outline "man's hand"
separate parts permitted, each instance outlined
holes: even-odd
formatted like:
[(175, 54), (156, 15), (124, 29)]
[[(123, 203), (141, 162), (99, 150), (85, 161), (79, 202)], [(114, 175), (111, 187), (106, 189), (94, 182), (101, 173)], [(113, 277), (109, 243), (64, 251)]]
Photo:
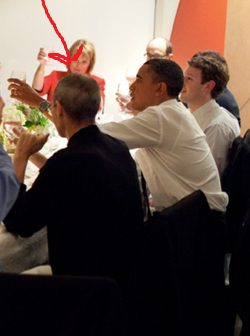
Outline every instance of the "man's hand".
[(22, 182), (23, 184), (24, 180), (26, 167), (30, 156), (38, 152), (43, 146), (47, 140), (49, 134), (45, 135), (41, 134), (31, 134), (23, 130), (22, 129), (21, 135), (18, 131), (14, 131), (18, 137), (20, 134), (20, 138), (15, 140), (17, 143), (15, 151), (13, 158), (13, 163), (15, 170), (15, 172), (21, 184)]
[[(42, 149), (48, 138), (49, 134), (44, 135), (42, 134), (31, 134), (23, 130), (20, 135), (20, 133), (19, 132), (20, 137), (17, 142), (14, 156), (21, 157), (28, 160), (29, 157), (37, 152)], [(15, 133), (18, 135), (16, 131)]]
[(131, 115), (135, 116), (140, 112), (138, 111), (133, 109), (131, 105), (132, 105), (130, 101), (126, 104), (125, 105), (120, 101), (122, 100), (117, 97), (116, 100), (118, 102), (119, 106), (121, 112), (126, 112), (127, 114), (131, 114)]
[(0, 125), (2, 122), (2, 112), (5, 105), (4, 101), (3, 100), (1, 96), (0, 98)]
[(30, 106), (34, 107), (38, 109), (40, 103), (45, 100), (41, 97), (39, 95), (36, 91), (32, 89), (29, 85), (22, 81), (18, 79), (15, 79), (11, 78), (7, 81), (11, 83), (8, 88), (11, 92), (10, 97), (18, 100)]

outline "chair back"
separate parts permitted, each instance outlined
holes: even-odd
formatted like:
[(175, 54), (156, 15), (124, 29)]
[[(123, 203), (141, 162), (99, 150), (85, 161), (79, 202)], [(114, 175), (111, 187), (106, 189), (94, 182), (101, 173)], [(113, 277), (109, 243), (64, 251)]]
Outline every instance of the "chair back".
[(138, 258), (135, 269), (135, 275), (131, 284), (130, 303), (130, 308), (133, 331), (132, 335), (141, 335), (146, 336), (155, 335), (159, 336), (164, 335), (178, 336), (193, 335), (216, 335), (214, 325), (218, 325), (221, 295), (224, 281), (223, 268), (218, 231), (212, 218), (210, 209), (205, 196), (201, 191), (196, 191), (173, 206), (159, 213), (154, 213), (153, 224)]
[(45, 336), (93, 335), (97, 336), (110, 335), (115, 336), (120, 335), (127, 336), (123, 307), (121, 303), (119, 290), (115, 281), (106, 278), (90, 277), (56, 276), (47, 276), (8, 274), (3, 274), (0, 274), (0, 295), (1, 299), (0, 312), (0, 336), (18, 335), (25, 336)]
[(247, 208), (249, 209), (239, 230), (239, 233), (236, 241), (234, 250), (232, 254), (230, 265), (229, 273), (231, 294), (233, 299), (235, 310), (240, 317), (243, 323), (241, 335), (250, 335), (250, 214), (250, 206)]
[(237, 235), (242, 223), (246, 212), (247, 206), (248, 201), (250, 197), (250, 149), (249, 142), (250, 130), (248, 130), (243, 138), (238, 136), (233, 142), (231, 150), (229, 154), (228, 165), (222, 177), (221, 183), (222, 185), (222, 190), (228, 194), (229, 198), (229, 202), (226, 213), (228, 231), (229, 247), (228, 252), (232, 252), (234, 248), (235, 242)]

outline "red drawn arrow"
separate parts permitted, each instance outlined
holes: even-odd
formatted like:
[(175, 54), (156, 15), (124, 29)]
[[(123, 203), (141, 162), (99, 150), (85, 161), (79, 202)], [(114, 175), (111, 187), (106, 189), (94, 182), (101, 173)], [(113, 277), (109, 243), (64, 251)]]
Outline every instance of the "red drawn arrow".
[(54, 29), (56, 33), (59, 37), (61, 40), (63, 45), (66, 52), (66, 56), (63, 55), (58, 53), (49, 53), (48, 56), (53, 59), (58, 61), (66, 65), (70, 65), (72, 61), (77, 61), (82, 52), (83, 48), (82, 44), (81, 47), (80, 45), (76, 53), (73, 57), (73, 58), (70, 57), (70, 53), (64, 38), (63, 37), (60, 33), (58, 29), (47, 8), (45, 2), (45, 0), (40, 0), (42, 1), (42, 5), (48, 18)]

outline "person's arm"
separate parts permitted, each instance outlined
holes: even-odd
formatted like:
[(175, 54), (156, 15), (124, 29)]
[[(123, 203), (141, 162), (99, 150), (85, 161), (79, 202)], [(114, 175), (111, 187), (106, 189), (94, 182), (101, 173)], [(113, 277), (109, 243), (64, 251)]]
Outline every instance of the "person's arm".
[(40, 48), (40, 50), (37, 58), (40, 64), (39, 65), (33, 79), (32, 88), (39, 92), (40, 91), (42, 91), (44, 83), (44, 75), (46, 68), (46, 64), (47, 58), (46, 60), (47, 55), (43, 48)]
[(0, 142), (0, 223), (9, 211), (13, 205), (18, 195), (20, 187), (19, 181), (15, 173), (13, 165), (9, 156), (3, 148)]
[(3, 100), (1, 96), (0, 98), (0, 125), (2, 122), (2, 112), (5, 105), (4, 101)]
[(48, 134), (44, 136), (40, 134), (31, 134), (26, 132), (22, 132), (16, 146), (15, 152), (13, 158), (13, 163), (15, 170), (17, 176), (21, 184), (22, 183), (24, 182), (25, 172), (27, 164), (28, 161), (30, 157), (39, 151), (43, 146), (47, 140), (49, 134)]
[[(18, 100), (28, 105), (36, 108), (39, 109), (39, 106), (42, 101), (46, 100), (43, 98), (33, 89), (26, 83), (18, 79), (15, 79), (11, 78), (7, 81), (11, 83), (8, 88), (11, 92), (10, 97)], [(46, 117), (52, 121), (52, 117), (49, 113), (49, 111), (44, 111), (43, 113)]]
[(240, 133), (240, 128), (238, 134), (233, 135), (230, 129), (224, 125), (222, 124), (218, 124), (220, 125), (213, 125), (207, 128), (204, 132), (206, 136), (206, 139), (211, 151), (217, 166), (220, 176), (221, 178), (222, 176), (224, 171), (227, 163), (227, 159), (229, 148), (231, 148), (232, 143), (235, 137), (239, 135)]
[[(3, 148), (2, 144), (0, 142), (0, 223), (6, 215), (14, 203), (19, 192), (20, 184), (16, 175), (14, 169), (13, 165), (9, 156)], [(2, 98), (0, 96), (0, 124), (2, 121), (2, 110), (5, 104)]]
[(162, 135), (161, 122), (161, 117), (159, 113), (153, 108), (148, 108), (143, 111), (138, 113), (135, 117), (131, 119), (125, 120), (119, 123), (113, 122), (98, 125), (99, 129), (104, 133), (121, 140), (125, 142), (129, 149), (140, 148), (152, 147), (160, 145)]
[(31, 156), (30, 155), (29, 161), (30, 161), (40, 169), (44, 166), (47, 161), (47, 158), (45, 156), (38, 152), (39, 153), (36, 153)]

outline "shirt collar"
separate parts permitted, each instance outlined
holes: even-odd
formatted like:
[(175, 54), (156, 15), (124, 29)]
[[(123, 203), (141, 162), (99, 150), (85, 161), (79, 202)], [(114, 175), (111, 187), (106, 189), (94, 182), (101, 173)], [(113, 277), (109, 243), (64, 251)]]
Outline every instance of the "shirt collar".
[(95, 125), (90, 125), (92, 126), (85, 127), (81, 129), (77, 132), (69, 139), (68, 143), (68, 147), (75, 144), (76, 143), (80, 141), (81, 142), (85, 141), (84, 140), (84, 138), (88, 139), (100, 133), (100, 132), (99, 128)]

